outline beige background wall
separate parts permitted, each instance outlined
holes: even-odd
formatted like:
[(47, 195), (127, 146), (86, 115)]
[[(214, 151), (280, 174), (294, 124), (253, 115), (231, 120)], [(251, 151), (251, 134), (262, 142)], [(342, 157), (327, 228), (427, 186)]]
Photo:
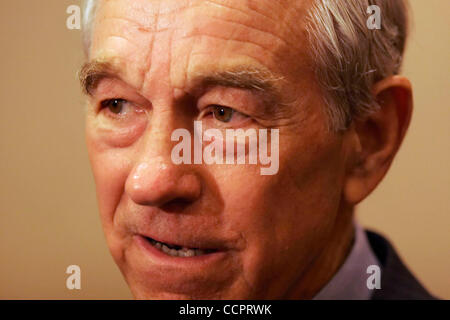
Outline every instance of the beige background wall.
[[(1, 95), (0, 132), (1, 163), (0, 206), (0, 299), (85, 299), (131, 298), (128, 289), (108, 252), (103, 236), (97, 211), (94, 186), (84, 144), (83, 102), (75, 74), (83, 59), (80, 47), (80, 31), (65, 28), (66, 8), (71, 4), (79, 4), (79, 0), (0, 0), (1, 67), (0, 84)], [(410, 77), (415, 87), (415, 113), (406, 141), (387, 177), (372, 196), (359, 208), (358, 215), (363, 224), (387, 235), (395, 244), (401, 255), (414, 272), (432, 292), (446, 299), (450, 299), (450, 140), (449, 71), (450, 63), (449, 27), (450, 0), (411, 0), (416, 21), (405, 61), (404, 73)], [(66, 267), (71, 264), (80, 265), (82, 272), (82, 289), (69, 291), (65, 288)]]

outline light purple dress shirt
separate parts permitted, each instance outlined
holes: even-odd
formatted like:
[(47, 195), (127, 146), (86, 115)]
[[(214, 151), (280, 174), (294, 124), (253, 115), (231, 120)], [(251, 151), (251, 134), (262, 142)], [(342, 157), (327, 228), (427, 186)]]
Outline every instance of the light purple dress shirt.
[(313, 299), (316, 300), (369, 300), (372, 294), (375, 289), (369, 289), (367, 285), (367, 279), (371, 276), (367, 272), (367, 268), (371, 265), (381, 266), (370, 245), (365, 232), (363, 228), (354, 219), (355, 237), (353, 246), (348, 256), (342, 265), (333, 277), (319, 292)]

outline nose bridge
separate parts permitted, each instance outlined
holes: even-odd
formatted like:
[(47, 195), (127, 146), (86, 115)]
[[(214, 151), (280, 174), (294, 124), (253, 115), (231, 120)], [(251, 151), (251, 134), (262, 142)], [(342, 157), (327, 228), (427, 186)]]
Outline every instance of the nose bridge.
[(149, 116), (149, 125), (140, 140), (137, 152), (144, 162), (148, 158), (160, 157), (160, 163), (163, 159), (168, 165), (173, 163), (171, 160), (171, 155), (172, 149), (177, 142), (172, 141), (172, 134), (176, 129), (183, 128), (191, 132), (193, 124), (192, 113), (190, 106), (191, 101), (177, 101), (173, 94), (159, 92), (158, 94), (153, 96), (151, 113)]
[(174, 129), (175, 123), (174, 115), (175, 115), (173, 103), (170, 101), (152, 101), (152, 110), (149, 121), (149, 126), (144, 134), (141, 148), (143, 152), (144, 157), (151, 155), (160, 156), (165, 156), (171, 147), (171, 134)]

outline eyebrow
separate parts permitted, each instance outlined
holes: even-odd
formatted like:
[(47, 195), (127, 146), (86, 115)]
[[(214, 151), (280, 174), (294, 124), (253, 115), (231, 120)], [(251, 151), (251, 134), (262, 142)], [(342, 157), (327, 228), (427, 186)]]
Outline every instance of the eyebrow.
[(101, 80), (107, 78), (116, 78), (121, 79), (121, 73), (119, 68), (113, 63), (108, 61), (95, 60), (84, 63), (78, 73), (78, 77), (80, 82), (80, 86), (85, 94), (91, 95), (98, 85)]
[[(281, 102), (281, 92), (280, 83), (283, 77), (277, 77), (270, 71), (264, 68), (246, 65), (240, 65), (224, 69), (196, 71), (188, 78), (189, 87), (195, 88), (193, 91), (213, 86), (217, 86), (237, 88), (253, 91), (263, 94), (267, 103), (272, 103)], [(94, 91), (102, 79), (111, 78), (122, 79), (122, 69), (115, 60), (109, 61), (93, 60), (84, 64), (79, 71), (79, 76), (80, 84), (85, 94), (92, 95)]]

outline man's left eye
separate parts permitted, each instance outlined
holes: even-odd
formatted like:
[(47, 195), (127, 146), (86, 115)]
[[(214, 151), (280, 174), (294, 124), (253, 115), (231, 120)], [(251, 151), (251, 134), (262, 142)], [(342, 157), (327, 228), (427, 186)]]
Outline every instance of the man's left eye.
[(228, 107), (217, 105), (219, 106), (212, 106), (212, 112), (215, 119), (219, 121), (227, 123), (228, 122), (232, 119), (234, 112), (234, 110)]
[(249, 118), (248, 117), (248, 116), (229, 107), (220, 105), (211, 105), (206, 108), (206, 110), (207, 114), (211, 114), (214, 119), (222, 123), (228, 123), (232, 121), (241, 121)]

